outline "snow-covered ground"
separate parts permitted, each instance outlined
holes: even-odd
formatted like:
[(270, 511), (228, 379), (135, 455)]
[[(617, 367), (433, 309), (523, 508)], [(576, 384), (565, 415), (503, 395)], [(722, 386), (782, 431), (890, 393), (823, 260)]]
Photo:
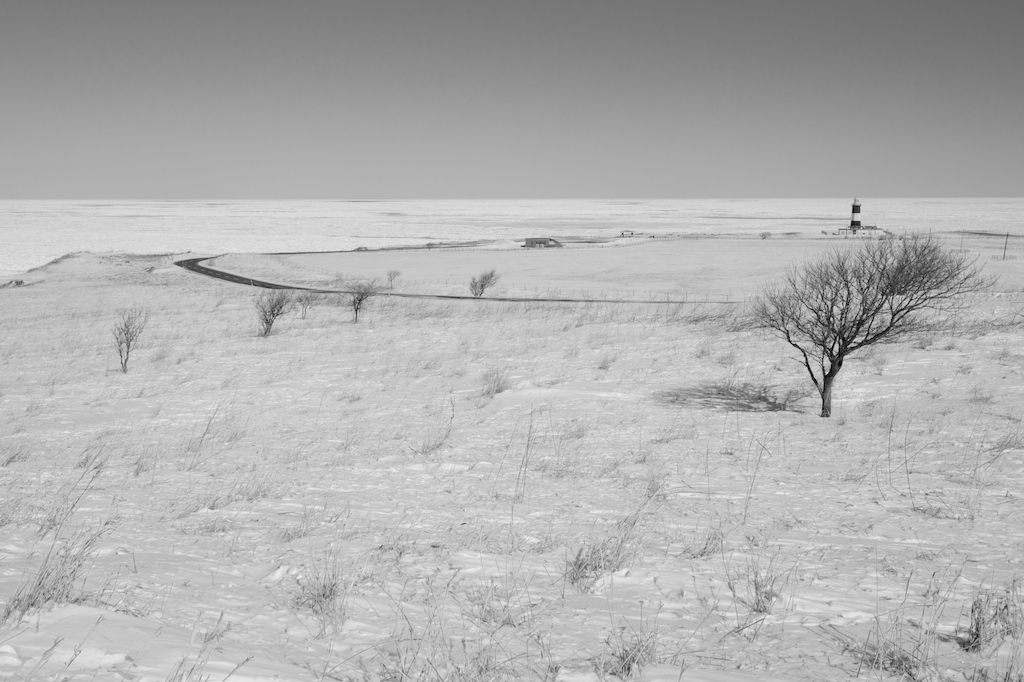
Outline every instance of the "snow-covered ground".
[[(126, 252), (146, 254), (186, 251), (217, 253), (345, 250), (450, 241), (497, 240), (571, 236), (614, 237), (625, 231), (652, 234), (756, 235), (761, 232), (819, 235), (823, 230), (832, 232), (850, 222), (851, 198), (819, 199), (757, 199), (464, 201), (0, 201), (0, 277), (12, 276), (71, 252)], [(1024, 237), (1024, 199), (878, 199), (861, 197), (863, 222), (898, 233), (905, 231), (949, 234), (965, 229)]]
[[(732, 301), (724, 304), (524, 303), (375, 298), (354, 325), (350, 310), (328, 299), (280, 318), (268, 338), (257, 337), (251, 289), (186, 273), (164, 256), (77, 255), (22, 276), (23, 285), (0, 288), (0, 617), (0, 678), (19, 680), (593, 680), (608, 679), (681, 680), (1020, 679), (1024, 564), (1024, 273), (1017, 260), (992, 261), (990, 241), (968, 237), (966, 243), (1001, 280), (994, 290), (972, 297), (969, 313), (952, 332), (874, 348), (851, 360), (840, 374), (832, 419), (819, 419), (810, 384), (782, 342), (738, 323), (743, 297), (824, 240), (705, 239), (579, 250), (363, 254), (317, 257), (224, 256), (215, 265), (303, 284), (402, 270), (395, 292), (465, 293), (467, 274), (486, 266), (505, 274), (497, 292), (617, 290)], [(119, 307), (145, 306), (151, 317), (126, 373), (121, 373), (111, 333)], [(971, 608), (992, 627), (970, 651)]]

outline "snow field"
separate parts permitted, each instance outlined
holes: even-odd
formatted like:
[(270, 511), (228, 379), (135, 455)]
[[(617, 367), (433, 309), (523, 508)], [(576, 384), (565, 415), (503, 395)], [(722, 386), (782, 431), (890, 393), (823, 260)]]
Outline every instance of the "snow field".
[[(1024, 443), (1024, 352), (1021, 345), (1022, 282), (1004, 278), (997, 292), (978, 296), (954, 332), (885, 346), (851, 360), (838, 382), (833, 420), (818, 419), (808, 383), (781, 343), (745, 325), (736, 307), (513, 303), (376, 299), (353, 325), (350, 310), (322, 300), (304, 319), (286, 314), (268, 338), (257, 338), (251, 290), (187, 274), (163, 258), (80, 255), (38, 272), (28, 286), (0, 290), (4, 334), (0, 351), (0, 604), (0, 674), (12, 679), (241, 680), (410, 679), (705, 680), (958, 679), (1016, 679), (1021, 673)], [(110, 332), (117, 307), (148, 306), (152, 316), (126, 374), (121, 373)], [(710, 250), (708, 266), (728, 269)]]

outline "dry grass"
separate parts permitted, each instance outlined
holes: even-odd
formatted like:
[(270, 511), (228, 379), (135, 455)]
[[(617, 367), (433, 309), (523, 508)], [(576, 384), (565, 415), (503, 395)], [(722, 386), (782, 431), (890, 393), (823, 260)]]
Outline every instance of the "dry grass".
[(572, 558), (567, 561), (564, 577), (567, 582), (575, 587), (578, 591), (586, 593), (591, 591), (602, 577), (616, 572), (630, 565), (637, 555), (642, 533), (641, 523), (653, 498), (648, 498), (637, 510), (616, 522), (610, 532), (604, 538), (591, 538), (585, 545), (580, 547)]
[(376, 648), (374, 658), (363, 666), (363, 674), (373, 679), (392, 680), (422, 680), (426, 682), (502, 682), (536, 677), (531, 674), (531, 660), (517, 656), (510, 648), (512, 636), (493, 629), (490, 637), (459, 637), (455, 634), (461, 629), (456, 619), (457, 605), (449, 598), (447, 589), (429, 581), (425, 586), (422, 605), (415, 605), (396, 601), (397, 625), (391, 636)]
[(691, 559), (704, 559), (722, 553), (724, 548), (725, 540), (724, 534), (720, 528), (707, 527), (702, 529), (698, 526), (694, 528), (693, 535), (687, 538), (684, 548), (678, 555)]
[(1021, 588), (1021, 582), (1016, 579), (1001, 589), (980, 589), (970, 605), (969, 624), (957, 630), (956, 642), (966, 651), (975, 652), (997, 646), (1007, 638), (1018, 641), (1024, 638), (1024, 595)]
[(506, 367), (491, 367), (484, 372), (482, 378), (482, 386), (481, 395), (485, 398), (491, 398), (496, 395), (508, 390), (512, 386), (510, 370)]
[(316, 636), (323, 637), (330, 633), (336, 632), (346, 619), (348, 595), (354, 583), (354, 578), (343, 570), (342, 560), (334, 548), (328, 548), (320, 554), (311, 553), (304, 572), (299, 579), (299, 590), (293, 601), (294, 607), (311, 611), (319, 623), (319, 630)]
[(85, 598), (82, 590), (83, 570), (95, 545), (106, 530), (93, 531), (81, 529), (70, 534), (66, 539), (62, 540), (55, 536), (48, 550), (32, 574), (25, 579), (6, 602), (0, 616), (0, 627), (12, 620), (15, 624), (32, 611), (59, 604), (76, 602)]
[(648, 628), (643, 625), (635, 628), (628, 624), (618, 628), (605, 640), (610, 651), (599, 659), (597, 666), (601, 673), (623, 679), (631, 678), (639, 674), (645, 665), (657, 661), (659, 636), (657, 626)]
[(744, 568), (734, 573), (728, 570), (726, 583), (734, 598), (745, 606), (754, 614), (770, 614), (782, 595), (783, 591), (790, 579), (791, 568), (783, 568), (779, 550), (767, 555), (759, 553), (747, 558)]
[[(215, 626), (206, 632), (199, 632), (199, 619), (197, 618), (188, 650), (178, 661), (174, 668), (170, 670), (165, 678), (165, 682), (207, 682), (212, 678), (205, 673), (211, 657), (216, 650), (219, 642), (231, 629), (231, 623), (223, 623), (224, 614), (222, 612)], [(226, 681), (256, 656), (250, 655), (239, 663), (222, 679)]]
[[(288, 332), (254, 339), (249, 293), (218, 283), (187, 279), (135, 288), (100, 284), (78, 298), (40, 284), (15, 293), (35, 297), (30, 306), (4, 299), (24, 333), (0, 345), (4, 413), (0, 420), (0, 523), (6, 537), (0, 598), (13, 605), (0, 639), (22, 647), (14, 621), (46, 610), (57, 603), (99, 603), (82, 587), (85, 576), (106, 586), (99, 606), (195, 631), (197, 640), (173, 675), (182, 680), (224, 677), (217, 647), (245, 648), (305, 667), (323, 679), (539, 680), (691, 675), (681, 668), (731, 670), (738, 662), (795, 679), (895, 678), (931, 679), (954, 667), (962, 679), (1017, 681), (1010, 589), (949, 596), (946, 618), (888, 617), (894, 599), (928, 591), (928, 576), (970, 553), (969, 584), (1012, 584), (1014, 512), (1020, 480), (1020, 372), (1005, 353), (996, 369), (991, 357), (1014, 337), (981, 337), (950, 352), (935, 344), (913, 350), (917, 374), (849, 373), (832, 421), (817, 419), (806, 378), (743, 327), (743, 314), (702, 306), (432, 302), (380, 298), (358, 326), (334, 305), (288, 319)], [(155, 310), (145, 337), (152, 346), (122, 375), (110, 350), (109, 312), (122, 300), (145, 300)], [(76, 553), (70, 528), (97, 528), (107, 519), (123, 519), (110, 541)], [(850, 638), (848, 656), (837, 656), (799, 622), (829, 622)], [(194, 628), (196, 609), (226, 614), (217, 628)], [(659, 390), (710, 388), (675, 402), (651, 399)], [(69, 656), (55, 650), (40, 677), (54, 678)], [(33, 582), (55, 537), (49, 581)], [(989, 387), (992, 401), (971, 400), (971, 386)], [(974, 365), (970, 375), (955, 372), (961, 361)], [(664, 603), (653, 620), (643, 613)], [(885, 351), (901, 358), (907, 346)]]

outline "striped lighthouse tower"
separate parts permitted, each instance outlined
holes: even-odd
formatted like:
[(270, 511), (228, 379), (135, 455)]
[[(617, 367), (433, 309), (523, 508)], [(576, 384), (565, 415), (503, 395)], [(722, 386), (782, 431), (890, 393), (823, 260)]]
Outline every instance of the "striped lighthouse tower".
[(856, 229), (861, 227), (860, 213), (861, 205), (858, 199), (855, 198), (852, 205), (852, 215), (851, 219), (850, 228)]

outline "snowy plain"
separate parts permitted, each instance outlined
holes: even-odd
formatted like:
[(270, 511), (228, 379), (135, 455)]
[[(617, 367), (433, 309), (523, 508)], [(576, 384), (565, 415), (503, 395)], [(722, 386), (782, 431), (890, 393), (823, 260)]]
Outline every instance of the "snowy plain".
[[(334, 228), (312, 208), (289, 219), (287, 206), (227, 217), (203, 241), (204, 208), (168, 218), (166, 205), (131, 221), (109, 205), (69, 214), (60, 237), (38, 238), (6, 262), (22, 285), (0, 288), (0, 604), (0, 676), (16, 680), (605, 680), (810, 680), (875, 679), (1018, 680), (1022, 670), (1024, 539), (1024, 274), (1020, 200), (936, 201), (887, 208), (894, 229), (934, 231), (977, 256), (1000, 282), (974, 297), (950, 330), (877, 347), (852, 359), (839, 379), (833, 419), (819, 419), (808, 381), (783, 343), (742, 323), (743, 302), (759, 283), (819, 250), (849, 243), (830, 234), (849, 219), (843, 202), (780, 202), (766, 215), (746, 200), (701, 204), (688, 224), (676, 202), (642, 202), (617, 214), (600, 202), (477, 208), (438, 202), (428, 227), (402, 216), (402, 230)], [(465, 293), (467, 274), (486, 266), (507, 274), (492, 295), (588, 291), (593, 303), (547, 303), (376, 298), (358, 321), (331, 297), (281, 318), (268, 338), (257, 337), (251, 289), (185, 272), (159, 251), (223, 254), (214, 264), (287, 284), (324, 285), (401, 270), (394, 292)], [(624, 230), (688, 237), (527, 254), (510, 249), (264, 256), (263, 251), (312, 251), (532, 236), (616, 237)], [(121, 373), (111, 335), (118, 308), (145, 306), (151, 318), (127, 373)], [(965, 646), (977, 602), (1008, 614), (977, 646)], [(18, 597), (55, 574), (54, 589), (22, 611)], [(71, 237), (86, 225), (118, 225), (102, 237)], [(82, 253), (25, 273), (51, 259), (58, 244)], [(52, 226), (33, 208), (19, 225)], [(359, 204), (364, 226), (388, 219)], [(688, 304), (644, 302), (660, 296)]]
[[(715, 234), (833, 230), (849, 223), (851, 198), (834, 199), (768, 199), (569, 201), (214, 201), (199, 202), (87, 201), (0, 201), (0, 276), (14, 275), (71, 252), (175, 253), (256, 253), (290, 251), (329, 251), (448, 241), (578, 235), (610, 237), (627, 230), (656, 234)], [(863, 221), (893, 231), (952, 233), (962, 229), (1024, 235), (1024, 199), (870, 199), (861, 197)]]

